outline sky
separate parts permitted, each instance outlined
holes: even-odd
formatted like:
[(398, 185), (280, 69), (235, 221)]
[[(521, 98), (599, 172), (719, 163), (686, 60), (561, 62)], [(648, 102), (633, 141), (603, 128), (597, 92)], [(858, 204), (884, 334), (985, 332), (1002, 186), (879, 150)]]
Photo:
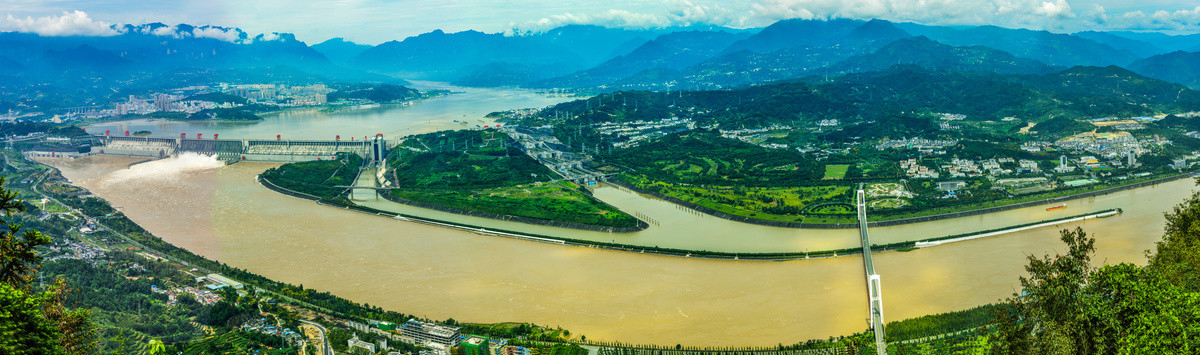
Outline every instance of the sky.
[(660, 1), (626, 0), (585, 1), (575, 0), (329, 0), (305, 1), (258, 0), (6, 0), (0, 3), (0, 31), (30, 32), (45, 35), (115, 35), (112, 25), (160, 22), (168, 24), (214, 25), (240, 28), (252, 34), (280, 32), (293, 33), (300, 40), (313, 44), (335, 37), (372, 45), (439, 29), (450, 32), (472, 29), (491, 33), (541, 31), (568, 24), (593, 24), (611, 27), (648, 28), (695, 25), (713, 25), (740, 28), (762, 27), (782, 19), (873, 18), (933, 25), (987, 25), (1066, 32), (1090, 30), (1149, 30), (1173, 33), (1200, 33), (1200, 4), (1195, 0), (752, 0), (666, 0)]

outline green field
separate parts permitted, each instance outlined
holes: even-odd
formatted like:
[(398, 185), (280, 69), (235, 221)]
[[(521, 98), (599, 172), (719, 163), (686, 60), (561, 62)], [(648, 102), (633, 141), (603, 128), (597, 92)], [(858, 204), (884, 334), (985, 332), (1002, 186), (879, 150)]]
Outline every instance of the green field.
[(909, 203), (905, 200), (897, 198), (885, 198), (883, 199), (872, 200), (867, 203), (868, 207), (873, 208), (897, 208), (905, 206)]
[(779, 149), (769, 149), (737, 140), (723, 137), (713, 132), (698, 130), (668, 136), (636, 146), (598, 155), (597, 160), (625, 168), (629, 174), (641, 175), (654, 180), (675, 184), (741, 186), (793, 186), (817, 179), (825, 175), (825, 168), (803, 154), (793, 150)]
[(840, 164), (832, 164), (830, 165), (825, 165), (825, 170), (823, 180), (840, 180), (844, 178), (850, 167), (850, 165)]
[(263, 339), (278, 338), (238, 330), (234, 330), (215, 336), (207, 337), (200, 341), (186, 344), (181, 353), (186, 355), (215, 354), (249, 354), (253, 353), (274, 355), (295, 354), (299, 351), (295, 348), (278, 349), (263, 344)]
[[(734, 215), (774, 221), (800, 221), (805, 220), (801, 214), (810, 205), (830, 203), (846, 203), (850, 201), (851, 187), (834, 185), (794, 187), (745, 187), (723, 186), (691, 186), (670, 184), (653, 180), (640, 176), (622, 176), (625, 180), (638, 188), (652, 190), (705, 207)], [(836, 209), (827, 213), (852, 213)]]
[(637, 219), (600, 201), (581, 191), (579, 186), (568, 182), (557, 183), (537, 183), (514, 186), (472, 190), (448, 189), (400, 189), (392, 191), (392, 195), (404, 199), (460, 209), (498, 214), (613, 227), (630, 227), (638, 225)]

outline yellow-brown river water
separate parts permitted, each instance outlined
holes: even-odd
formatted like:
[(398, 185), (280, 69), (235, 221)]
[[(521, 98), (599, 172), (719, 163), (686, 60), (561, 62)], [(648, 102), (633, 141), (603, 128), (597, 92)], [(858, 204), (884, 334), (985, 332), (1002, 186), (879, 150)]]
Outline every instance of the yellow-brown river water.
[[(570, 247), (479, 235), (347, 211), (271, 192), (254, 181), (257, 174), (274, 165), (245, 162), (220, 168), (195, 157), (146, 163), (127, 168), (132, 159), (100, 156), (70, 160), (48, 160), (69, 179), (108, 200), (157, 236), (201, 255), (275, 279), (333, 293), (349, 299), (419, 316), (473, 322), (523, 321), (565, 328), (593, 339), (640, 343), (700, 345), (776, 345), (866, 330), (866, 299), (861, 256), (779, 262), (702, 260)], [(991, 303), (1014, 292), (1027, 254), (1053, 253), (1063, 248), (1053, 227), (905, 252), (876, 253), (875, 266), (882, 279), (886, 320), (897, 320)], [(1098, 262), (1145, 262), (1143, 252), (1160, 239), (1163, 213), (1192, 193), (1194, 181), (1186, 180), (1070, 202), (1066, 211), (1048, 212), (1038, 207), (982, 216), (878, 229), (871, 233), (877, 243), (960, 233), (1119, 207), (1126, 211), (1123, 215), (1061, 226), (1081, 226), (1097, 236)], [(596, 195), (625, 210), (643, 212), (662, 224), (635, 235), (611, 235), (527, 227), (534, 231), (580, 238), (619, 240), (636, 244), (755, 251), (816, 249), (857, 245), (855, 230), (802, 230), (760, 227), (693, 214), (667, 203), (603, 186)]]

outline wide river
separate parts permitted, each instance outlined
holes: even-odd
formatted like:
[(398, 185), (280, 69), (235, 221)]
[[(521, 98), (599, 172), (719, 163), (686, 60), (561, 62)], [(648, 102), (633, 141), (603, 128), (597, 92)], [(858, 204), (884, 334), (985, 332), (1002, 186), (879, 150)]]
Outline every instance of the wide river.
[[(221, 167), (212, 159), (194, 156), (129, 166), (131, 158), (101, 157), (51, 161), (66, 177), (106, 199), (156, 235), (199, 254), (282, 281), (331, 292), (350, 299), (428, 318), (480, 322), (524, 321), (565, 328), (589, 338), (637, 343), (704, 345), (771, 345), (846, 334), (866, 329), (867, 310), (861, 256), (782, 262), (700, 260), (568, 247), (486, 236), (345, 211), (274, 193), (256, 183), (254, 177), (274, 164), (244, 163)], [(882, 275), (886, 319), (897, 320), (994, 302), (1013, 293), (1027, 255), (1051, 253), (1064, 249), (1053, 227), (905, 252), (880, 253), (875, 256), (876, 271)], [(746, 251), (814, 250), (857, 246), (855, 230), (800, 230), (755, 226), (699, 215), (665, 202), (610, 187), (599, 187), (596, 195), (626, 211), (643, 213), (660, 222), (646, 231), (630, 234), (590, 233), (479, 220), (393, 205), (363, 197), (365, 204), (501, 228), (635, 244)], [(326, 114), (311, 112), (272, 116), (254, 126), (180, 122), (127, 123), (128, 127), (150, 123), (158, 136), (198, 132), (249, 138), (278, 131), (297, 139), (322, 139), (331, 132), (405, 134), (455, 126), (454, 120), (475, 122), (485, 113), (502, 109), (545, 106), (565, 99), (512, 90), (459, 89), (462, 94), (432, 99), (410, 106)], [(1083, 227), (1097, 236), (1097, 262), (1146, 262), (1142, 252), (1161, 239), (1162, 213), (1194, 191), (1193, 181), (1185, 180), (1071, 202), (1067, 211), (1047, 212), (1041, 207), (981, 216), (872, 230), (874, 243), (952, 234), (1118, 207), (1126, 211), (1120, 216), (1065, 225)], [(375, 126), (360, 129), (348, 127), (359, 122)]]

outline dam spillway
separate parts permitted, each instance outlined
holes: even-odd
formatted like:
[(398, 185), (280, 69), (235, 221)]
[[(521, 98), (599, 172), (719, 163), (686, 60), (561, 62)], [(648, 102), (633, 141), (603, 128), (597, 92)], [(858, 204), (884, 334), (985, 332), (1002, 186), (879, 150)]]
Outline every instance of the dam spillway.
[(92, 152), (98, 154), (155, 158), (166, 158), (189, 152), (207, 155), (216, 155), (218, 159), (229, 162), (247, 161), (256, 162), (293, 162), (331, 159), (340, 153), (349, 153), (368, 158), (372, 156), (373, 148), (378, 145), (381, 152), (387, 145), (380, 135), (369, 141), (311, 140), (227, 139), (158, 138), (97, 135), (93, 136), (96, 143), (92, 148)]

